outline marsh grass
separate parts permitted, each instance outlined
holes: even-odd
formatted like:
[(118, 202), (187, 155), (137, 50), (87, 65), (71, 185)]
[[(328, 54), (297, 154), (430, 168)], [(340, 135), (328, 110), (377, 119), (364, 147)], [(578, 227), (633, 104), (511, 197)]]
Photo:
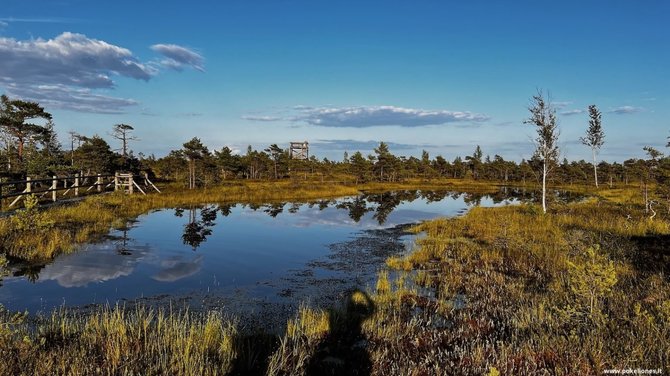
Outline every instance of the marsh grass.
[[(127, 310), (122, 307), (101, 309), (84, 317), (64, 310), (56, 310), (51, 316), (32, 322), (14, 318), (11, 323), (0, 329), (3, 341), (0, 345), (0, 374), (9, 375), (89, 375), (93, 374), (112, 375), (154, 374), (191, 375), (224, 375), (231, 370), (236, 356), (235, 339), (237, 335), (235, 323), (214, 312), (201, 316), (187, 312), (176, 313), (139, 308)], [(0, 316), (7, 316), (6, 311)]]
[[(601, 374), (606, 369), (640, 368), (670, 370), (670, 231), (667, 218), (649, 219), (634, 189), (613, 192), (604, 188), (586, 201), (552, 206), (551, 212), (543, 216), (534, 204), (474, 209), (459, 218), (430, 220), (412, 229), (418, 236), (414, 250), (405, 257), (391, 257), (379, 274), (374, 293), (352, 293), (344, 306), (325, 311), (303, 306), (288, 324), (284, 336), (240, 336), (236, 321), (213, 313), (198, 314), (143, 310), (106, 309), (83, 317), (60, 310), (48, 318), (26, 323), (26, 315), (0, 312), (0, 374), (175, 374), (252, 374), (289, 375), (322, 374), (422, 375), (427, 374), (578, 375)], [(90, 237), (120, 220), (154, 208), (206, 202), (273, 199), (284, 194), (323, 196), (323, 188), (313, 190), (286, 185), (282, 188), (259, 185), (252, 189), (243, 184), (201, 192), (175, 191), (164, 196), (130, 197), (115, 195), (91, 198), (76, 206), (52, 209), (48, 215), (74, 224), (91, 223), (86, 235), (71, 234), (72, 239)], [(328, 190), (338, 196), (361, 187), (343, 187)], [(45, 226), (45, 232), (60, 228), (57, 220), (54, 227)], [(102, 208), (99, 213), (86, 213), (93, 208)]]
[[(601, 374), (605, 369), (642, 368), (669, 370), (670, 364), (670, 323), (667, 319), (670, 305), (670, 284), (668, 277), (670, 228), (666, 219), (649, 220), (634, 193), (623, 193), (624, 199), (610, 200), (609, 193), (582, 202), (555, 206), (550, 214), (542, 215), (531, 204), (493, 208), (475, 208), (462, 217), (429, 221), (412, 229), (419, 235), (416, 250), (403, 258), (390, 258), (387, 267), (413, 275), (413, 286), (386, 291), (375, 296), (379, 311), (365, 325), (367, 335), (374, 345), (371, 354), (377, 374), (486, 374), (492, 370), (509, 375), (560, 374)], [(381, 273), (378, 284), (389, 286), (387, 274)]]

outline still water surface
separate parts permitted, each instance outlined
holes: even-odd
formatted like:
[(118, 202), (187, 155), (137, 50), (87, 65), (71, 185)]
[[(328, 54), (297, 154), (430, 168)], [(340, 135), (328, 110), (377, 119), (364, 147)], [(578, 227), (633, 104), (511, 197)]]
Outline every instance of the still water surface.
[(463, 193), (400, 191), (302, 203), (215, 205), (157, 210), (141, 216), (124, 228), (114, 230), (100, 243), (83, 245), (77, 252), (59, 257), (49, 264), (37, 266), (12, 265), (12, 275), (3, 279), (0, 288), (0, 302), (9, 309), (47, 312), (58, 306), (79, 306), (91, 304), (109, 304), (141, 298), (199, 297), (226, 297), (235, 296), (269, 302), (327, 298), (334, 298), (348, 289), (370, 286), (378, 269), (389, 255), (405, 252), (412, 245), (413, 237), (404, 231), (405, 225), (441, 216), (454, 216), (475, 205), (490, 206), (519, 202), (518, 196), (500, 193), (494, 197)]

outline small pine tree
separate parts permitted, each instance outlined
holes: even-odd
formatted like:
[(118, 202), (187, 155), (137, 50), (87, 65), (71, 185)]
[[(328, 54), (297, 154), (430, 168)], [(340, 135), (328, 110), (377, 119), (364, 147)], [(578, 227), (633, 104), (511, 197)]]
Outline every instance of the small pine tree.
[(593, 319), (600, 317), (602, 300), (612, 291), (612, 287), (617, 283), (617, 275), (613, 263), (600, 253), (600, 247), (596, 245), (587, 249), (575, 262), (568, 261), (568, 274), (571, 292), (573, 293), (582, 312), (587, 314)]

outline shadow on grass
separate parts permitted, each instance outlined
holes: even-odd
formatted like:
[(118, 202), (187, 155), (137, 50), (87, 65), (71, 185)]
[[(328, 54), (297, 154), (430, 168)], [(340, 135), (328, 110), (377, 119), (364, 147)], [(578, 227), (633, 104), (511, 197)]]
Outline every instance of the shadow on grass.
[(370, 297), (365, 293), (359, 290), (354, 290), (349, 294), (342, 311), (331, 310), (329, 315), (330, 325), (330, 331), (327, 337), (323, 340), (310, 361), (307, 368), (307, 375), (370, 375), (372, 366), (367, 349), (368, 344), (362, 332), (362, 323), (374, 314), (375, 306)]
[(651, 236), (635, 236), (630, 238), (637, 247), (638, 251), (634, 253), (632, 260), (633, 265), (641, 272), (646, 273), (657, 273), (661, 272), (666, 274), (670, 273), (670, 235), (653, 235)]
[(262, 376), (266, 375), (269, 359), (278, 347), (279, 340), (275, 335), (262, 334), (240, 335), (235, 340), (235, 350), (238, 355), (234, 362), (231, 370), (227, 375), (239, 375)]

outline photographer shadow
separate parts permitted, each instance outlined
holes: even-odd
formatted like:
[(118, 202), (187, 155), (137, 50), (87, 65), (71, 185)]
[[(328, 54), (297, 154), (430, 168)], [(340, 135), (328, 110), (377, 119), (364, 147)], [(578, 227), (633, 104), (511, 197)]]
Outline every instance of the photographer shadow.
[(360, 376), (371, 375), (372, 364), (368, 352), (368, 343), (362, 331), (362, 324), (375, 313), (375, 305), (371, 298), (364, 292), (357, 289), (349, 293), (343, 307), (338, 310), (331, 310), (329, 315), (330, 331), (327, 337), (323, 341), (308, 364), (307, 375), (355, 375)]

